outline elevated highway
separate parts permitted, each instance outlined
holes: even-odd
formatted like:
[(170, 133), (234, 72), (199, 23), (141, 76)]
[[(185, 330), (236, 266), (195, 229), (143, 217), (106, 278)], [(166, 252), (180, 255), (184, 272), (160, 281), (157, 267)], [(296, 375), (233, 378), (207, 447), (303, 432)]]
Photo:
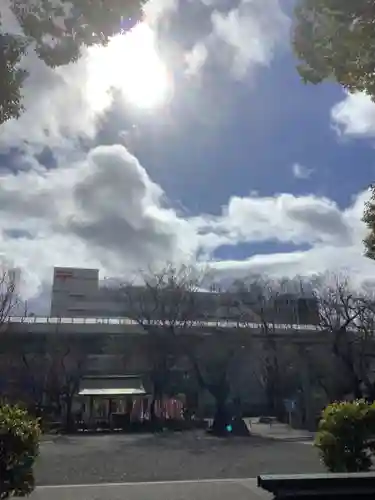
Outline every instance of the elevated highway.
[[(168, 322), (162, 321), (143, 322), (142, 326), (138, 321), (130, 318), (76, 317), (72, 318), (66, 317), (34, 316), (28, 317), (11, 316), (3, 327), (14, 334), (47, 335), (62, 335), (67, 334), (90, 335), (104, 334), (113, 335), (123, 335), (146, 334), (149, 328), (168, 328)], [(243, 322), (221, 319), (202, 321), (194, 321), (175, 323), (174, 328), (186, 334), (203, 335), (210, 335), (219, 332), (227, 332), (248, 333), (255, 337), (264, 337), (266, 334), (281, 338), (285, 337), (296, 341), (305, 342), (320, 343), (328, 340), (329, 334), (316, 325), (268, 324), (266, 331), (262, 323)]]

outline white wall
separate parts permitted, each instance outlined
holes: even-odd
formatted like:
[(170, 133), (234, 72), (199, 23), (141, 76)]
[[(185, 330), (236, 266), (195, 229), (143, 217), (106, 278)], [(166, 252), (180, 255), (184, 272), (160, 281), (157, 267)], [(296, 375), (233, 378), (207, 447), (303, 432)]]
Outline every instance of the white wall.
[(74, 317), (86, 315), (86, 304), (90, 304), (98, 296), (99, 271), (95, 269), (65, 268), (56, 267), (54, 271), (51, 301), (51, 316), (63, 316)]

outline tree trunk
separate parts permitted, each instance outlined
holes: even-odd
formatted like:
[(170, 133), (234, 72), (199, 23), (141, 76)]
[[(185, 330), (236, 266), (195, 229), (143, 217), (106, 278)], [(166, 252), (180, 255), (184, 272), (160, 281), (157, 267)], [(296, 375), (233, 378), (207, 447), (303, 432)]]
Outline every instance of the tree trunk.
[(154, 396), (151, 402), (150, 409), (150, 421), (152, 424), (154, 423), (156, 418), (155, 409), (156, 400)]
[(159, 399), (156, 395), (154, 395), (150, 406), (150, 420), (151, 428), (152, 432), (157, 432), (159, 431), (161, 427), (160, 418), (156, 415), (156, 411), (155, 410), (156, 404)]
[(355, 399), (362, 399), (363, 397), (363, 392), (360, 386), (360, 382), (356, 379), (354, 380), (353, 381), (353, 394)]
[(333, 345), (333, 353), (336, 357), (341, 362), (346, 369), (351, 381), (353, 395), (355, 399), (362, 399), (364, 395), (361, 386), (361, 381), (358, 375), (355, 366), (355, 360), (353, 359), (353, 355), (349, 349), (348, 345), (343, 353), (339, 346), (340, 335), (346, 334), (346, 327), (341, 327), (339, 331), (336, 335), (335, 341)]
[(267, 370), (266, 378), (266, 388), (267, 408), (269, 416), (273, 416), (282, 422), (285, 412), (282, 394), (282, 389), (280, 386), (280, 376), (277, 370), (270, 366)]
[(219, 436), (225, 436), (229, 433), (227, 427), (231, 422), (232, 418), (229, 410), (226, 403), (226, 397), (222, 394), (216, 394), (212, 394), (215, 399), (215, 403), (216, 407), (212, 426), (211, 431), (214, 435)]
[(72, 414), (72, 407), (73, 399), (70, 395), (66, 397), (66, 403), (65, 407), (66, 411), (65, 418), (65, 428), (66, 432), (72, 432), (74, 429), (74, 422)]
[(369, 382), (367, 385), (367, 396), (366, 400), (370, 403), (373, 403), (375, 400), (375, 386), (374, 384)]

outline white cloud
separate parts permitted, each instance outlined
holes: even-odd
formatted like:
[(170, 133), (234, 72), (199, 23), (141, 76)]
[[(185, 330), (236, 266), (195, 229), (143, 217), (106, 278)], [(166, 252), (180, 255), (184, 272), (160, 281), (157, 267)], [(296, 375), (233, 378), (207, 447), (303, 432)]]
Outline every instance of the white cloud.
[(223, 40), (233, 51), (232, 69), (235, 76), (240, 78), (244, 76), (251, 65), (258, 64), (267, 65), (273, 57), (276, 47), (282, 45), (288, 32), (289, 19), (282, 11), (278, 0), (242, 0), (239, 6), (224, 14), (217, 11), (213, 12), (212, 17), (213, 32), (215, 40), (214, 47), (218, 40)]
[[(313, 196), (309, 197), (297, 197), (290, 195), (279, 195), (288, 199), (288, 203), (280, 204), (276, 197), (270, 205), (270, 198), (260, 198), (259, 203), (263, 208), (267, 207), (268, 219), (264, 220), (264, 234), (268, 238), (272, 232), (277, 233), (276, 220), (279, 224), (277, 241), (299, 243), (309, 243), (311, 247), (306, 250), (299, 250), (281, 253), (259, 254), (244, 260), (238, 261), (228, 260), (215, 263), (215, 267), (224, 275), (239, 276), (249, 273), (264, 273), (279, 276), (311, 275), (328, 271), (349, 273), (355, 282), (360, 283), (367, 279), (374, 279), (375, 275), (374, 263), (363, 256), (363, 245), (362, 241), (366, 233), (366, 229), (361, 220), (365, 201), (369, 198), (369, 192), (362, 192), (353, 201), (352, 205), (342, 211), (330, 200)], [(298, 206), (299, 220), (300, 224), (291, 231), (289, 214), (292, 207), (292, 215)], [(252, 218), (247, 218), (247, 225), (250, 229), (253, 224)], [(279, 209), (275, 222), (274, 218), (276, 213), (275, 206)], [(246, 214), (242, 214), (243, 220), (246, 221)], [(332, 229), (332, 239), (328, 234)], [(271, 220), (271, 230), (268, 224)], [(285, 210), (280, 210), (282, 205)], [(321, 235), (319, 228), (321, 223)]]
[[(170, 260), (181, 260), (204, 253), (208, 260), (221, 245), (271, 241), (308, 246), (308, 250), (280, 254), (258, 255), (241, 262), (217, 262), (213, 264), (224, 273), (232, 274), (260, 270), (281, 274), (316, 272), (346, 267), (360, 276), (368, 277), (374, 274), (373, 265), (361, 256), (364, 228), (360, 220), (366, 194), (361, 194), (347, 210), (342, 210), (331, 200), (312, 195), (298, 197), (287, 193), (266, 197), (251, 194), (245, 197), (231, 197), (218, 217), (203, 213), (198, 217), (183, 217), (167, 203), (163, 189), (153, 182), (135, 157), (122, 146), (97, 147), (86, 154), (78, 151), (75, 161), (68, 152), (79, 137), (94, 137), (99, 119), (112, 102), (109, 90), (114, 81), (113, 72), (119, 65), (108, 57), (110, 49), (94, 48), (86, 51), (79, 62), (53, 71), (47, 68), (31, 54), (24, 63), (32, 70), (25, 89), (26, 113), (17, 121), (10, 121), (1, 128), (0, 147), (21, 146), (25, 168), (15, 173), (0, 167), (0, 240), (2, 253), (22, 268), (28, 296), (35, 295), (39, 284), (51, 278), (53, 265), (99, 267), (109, 274), (125, 273), (145, 265)], [(242, 0), (241, 4), (226, 13), (218, 10), (212, 14), (212, 31), (208, 38), (196, 41), (195, 53), (186, 56), (191, 73), (199, 70), (209, 58), (217, 58), (238, 77), (258, 65), (268, 65), (278, 44), (286, 43), (288, 22), (277, 0)], [(58, 164), (56, 169), (46, 170), (32, 154), (46, 146), (53, 148)], [(154, 0), (152, 16), (156, 24), (163, 15), (163, 4), (171, 12), (179, 2)], [(336, 121), (344, 123), (345, 112), (341, 110)], [(214, 9), (219, 8), (217, 2), (205, 0)], [(220, 43), (220, 50), (215, 50), (216, 42)]]
[(375, 276), (374, 269), (374, 263), (361, 256), (360, 250), (357, 246), (347, 247), (344, 251), (340, 251), (340, 257), (338, 258), (336, 247), (324, 246), (318, 246), (308, 250), (283, 253), (278, 253), (262, 255), (256, 255), (248, 259), (240, 261), (223, 261), (215, 263), (215, 267), (222, 276), (241, 277), (251, 274), (260, 274), (264, 273), (268, 275), (280, 277), (311, 276), (318, 274), (323, 274), (327, 272), (340, 273), (351, 276), (353, 283), (360, 285), (368, 278), (373, 280)]
[(272, 59), (277, 48), (283, 47), (287, 39), (290, 20), (281, 9), (279, 0), (240, 0), (234, 7), (232, 2), (229, 10), (223, 11), (219, 0), (206, 1), (202, 2), (212, 9), (211, 20), (211, 32), (201, 40), (197, 41), (190, 53), (186, 54), (187, 70), (188, 74), (198, 73), (207, 61), (212, 60), (218, 62), (230, 71), (235, 78), (241, 79), (252, 69), (258, 66), (266, 66)]
[[(0, 137), (0, 147), (22, 147), (26, 149), (40, 149), (47, 145), (49, 148), (64, 149), (75, 144), (79, 138), (93, 139), (97, 131), (99, 120), (113, 103), (113, 88), (118, 91), (117, 96), (121, 96), (128, 106), (135, 105), (130, 101), (135, 98), (143, 98), (146, 102), (155, 97), (148, 91), (147, 86), (155, 89), (157, 85), (161, 88), (164, 84), (161, 65), (154, 50), (154, 40), (150, 31), (144, 25), (138, 27), (129, 35), (115, 37), (107, 47), (94, 47), (84, 50), (79, 62), (51, 70), (31, 52), (23, 64), (30, 73), (23, 90), (25, 111), (18, 120), (10, 120), (3, 125)], [(166, 92), (170, 91), (170, 84), (165, 82)]]
[(94, 148), (82, 161), (59, 165), (57, 169), (47, 170), (40, 166), (36, 169), (14, 173), (4, 171), (0, 176), (0, 242), (4, 256), (11, 256), (14, 264), (22, 268), (29, 295), (34, 295), (41, 281), (50, 279), (52, 266), (57, 265), (99, 267), (109, 274), (126, 273), (145, 266), (170, 260), (177, 261), (194, 258), (203, 252), (209, 260), (213, 252), (222, 245), (271, 241), (309, 246), (310, 250), (268, 255), (257, 255), (248, 260), (237, 262), (222, 261), (214, 264), (222, 273), (232, 274), (259, 271), (280, 274), (304, 273), (347, 268), (366, 278), (374, 274), (373, 265), (361, 256), (364, 227), (360, 220), (367, 193), (361, 194), (344, 212), (331, 200), (314, 196), (294, 196), (290, 194), (280, 194), (270, 198), (251, 195), (247, 197), (231, 197), (219, 217), (203, 213), (198, 217), (184, 217), (168, 204), (162, 188), (153, 182), (138, 161), (121, 145)]
[(310, 178), (313, 173), (313, 169), (307, 167), (299, 163), (296, 163), (292, 165), (292, 171), (295, 178), (305, 180)]
[(147, 19), (147, 21), (153, 25), (157, 25), (162, 19), (174, 12), (178, 9), (179, 0), (148, 0), (144, 8)]
[(354, 94), (347, 94), (345, 99), (335, 105), (331, 111), (331, 119), (334, 126), (340, 134), (348, 136), (361, 137), (373, 137), (375, 134), (375, 104), (368, 95), (361, 93), (356, 93)]
[(25, 147), (25, 143), (32, 145), (37, 149), (47, 145), (52, 148), (64, 149), (80, 137), (93, 138), (96, 132), (97, 119), (109, 106), (112, 101), (109, 91), (109, 82), (103, 78), (93, 61), (105, 57), (105, 49), (94, 49), (86, 52), (78, 63), (59, 68), (53, 71), (47, 67), (35, 57), (30, 57), (26, 65), (31, 67), (30, 76), (24, 88), (24, 103), (26, 110), (18, 120), (10, 120), (3, 125), (0, 137), (0, 147)]
[[(45, 146), (62, 150), (75, 147), (79, 138), (92, 139), (96, 134), (99, 120), (114, 102), (110, 90), (115, 86), (126, 101), (127, 95), (124, 84), (135, 71), (134, 64), (138, 73), (144, 74), (144, 84), (155, 85), (156, 76), (139, 69), (142, 64), (149, 68), (149, 61), (142, 61), (146, 46), (139, 47), (141, 58), (133, 57), (137, 47), (129, 43), (133, 55), (129, 58), (116, 39), (108, 48), (94, 47), (84, 51), (79, 62), (53, 70), (45, 66), (31, 50), (23, 64), (31, 73), (24, 87), (24, 102), (26, 111), (19, 120), (12, 120), (3, 125), (0, 137), (0, 148), (21, 147), (31, 152), (41, 150)], [(199, 72), (209, 58), (219, 61), (227, 71), (233, 71), (236, 77), (242, 76), (251, 68), (268, 64), (276, 48), (286, 40), (289, 20), (282, 11), (278, 0), (243, 0), (226, 12), (221, 10), (222, 2), (211, 1), (212, 17), (211, 34), (198, 37), (192, 51), (180, 55), (185, 64), (187, 73), (191, 75)], [(147, 4), (146, 13), (148, 21), (157, 32), (159, 23), (168, 18), (178, 7), (179, 2), (175, 0), (153, 0)], [(19, 29), (13, 15), (2, 4), (3, 28), (14, 32)]]
[[(53, 170), (40, 169), (16, 174), (5, 173), (0, 176), (0, 204), (2, 239), (2, 249), (6, 255), (11, 255), (14, 263), (36, 276), (45, 277), (48, 268), (59, 263), (82, 264), (96, 263), (107, 269), (120, 270), (132, 269), (166, 259), (187, 258), (196, 251), (198, 236), (185, 220), (178, 218), (174, 211), (164, 207), (163, 192), (159, 186), (153, 183), (135, 158), (123, 146), (97, 147), (91, 151), (85, 160), (75, 164), (63, 165)], [(6, 235), (10, 229), (29, 233), (29, 238), (12, 238)]]
[[(80, 138), (91, 139), (96, 135), (99, 120), (113, 103), (112, 89), (119, 90), (118, 95), (131, 107), (131, 97), (142, 95), (145, 99), (151, 97), (146, 87), (154, 88), (163, 84), (161, 73), (163, 69), (155, 49), (155, 41), (151, 30), (142, 25), (124, 36), (116, 36), (107, 47), (93, 47), (82, 50), (82, 57), (77, 62), (54, 69), (49, 68), (39, 59), (31, 48), (22, 61), (22, 66), (30, 73), (23, 88), (23, 103), (26, 110), (18, 120), (10, 120), (2, 126), (0, 137), (0, 148), (20, 147), (30, 151), (39, 151), (45, 146), (61, 150), (74, 147)], [(177, 2), (153, 0), (147, 5), (147, 14), (150, 24), (156, 26), (160, 16), (165, 16), (177, 6)], [(9, 0), (6, 4), (1, 6), (1, 28), (15, 34), (21, 30), (9, 8)], [(134, 74), (139, 79), (136, 83)]]
[(260, 197), (254, 196), (230, 198), (228, 205), (225, 207), (221, 216), (210, 222), (213, 232), (221, 237), (226, 244), (236, 244), (240, 242), (253, 242), (276, 241), (298, 245), (305, 244), (311, 245), (324, 244), (339, 246), (346, 246), (351, 244), (351, 230), (345, 219), (344, 215), (333, 201), (312, 195), (299, 197), (286, 193), (268, 197)]
[(186, 67), (185, 71), (187, 75), (195, 75), (199, 73), (206, 62), (208, 57), (208, 50), (206, 46), (203, 42), (199, 42), (194, 45), (193, 49), (185, 54), (185, 63)]

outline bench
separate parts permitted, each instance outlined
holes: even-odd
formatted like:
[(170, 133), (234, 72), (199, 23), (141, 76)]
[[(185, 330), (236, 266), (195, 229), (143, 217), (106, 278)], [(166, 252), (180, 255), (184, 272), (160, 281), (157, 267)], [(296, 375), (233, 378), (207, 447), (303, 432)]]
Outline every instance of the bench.
[(375, 499), (375, 473), (340, 473), (338, 474), (309, 474), (287, 475), (261, 475), (257, 477), (257, 486), (273, 494), (275, 499), (303, 499), (307, 498), (332, 499), (352, 499), (371, 498)]

